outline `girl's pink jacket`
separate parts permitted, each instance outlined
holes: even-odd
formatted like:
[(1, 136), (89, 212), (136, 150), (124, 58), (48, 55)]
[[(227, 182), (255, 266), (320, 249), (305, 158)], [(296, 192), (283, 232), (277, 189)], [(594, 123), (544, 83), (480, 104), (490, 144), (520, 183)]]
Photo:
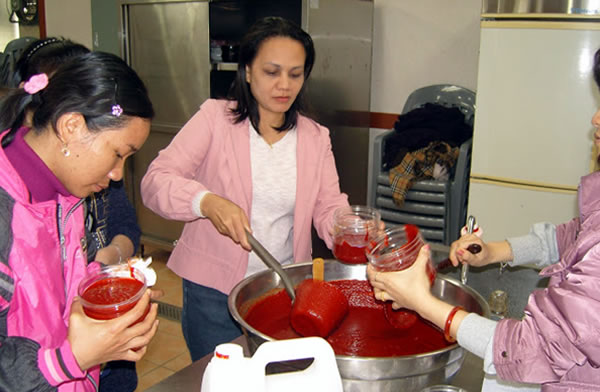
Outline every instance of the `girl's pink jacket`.
[[(207, 190), (230, 200), (242, 208), (250, 218), (251, 199), (252, 191), (249, 134), (249, 120), (234, 125), (228, 109), (233, 103), (222, 100), (207, 100), (200, 109), (177, 134), (168, 147), (162, 150), (150, 166), (141, 183), (141, 195), (146, 206), (166, 219), (186, 222), (183, 232), (168, 262), (168, 266), (181, 277), (201, 285), (214, 288), (226, 294), (245, 276), (248, 260), (248, 253), (229, 238), (217, 232), (210, 220), (198, 217), (193, 207), (202, 191)], [(347, 196), (341, 193), (328, 130), (317, 123), (303, 116), (299, 116), (297, 124), (297, 187), (293, 246), (295, 262), (311, 261), (311, 227), (313, 223), (319, 235), (330, 248), (332, 244), (330, 231), (333, 225), (332, 215), (336, 208), (348, 205)]]
[(0, 390), (13, 391), (93, 391), (97, 389), (99, 374), (99, 366), (83, 372), (76, 361), (67, 338), (70, 310), (79, 283), (86, 273), (87, 261), (85, 250), (84, 213), (83, 200), (72, 196), (59, 196), (57, 201), (34, 203), (29, 200), (29, 193), (25, 184), (0, 147)]
[(494, 335), (494, 364), (498, 375), (503, 379), (542, 384), (542, 391), (562, 392), (599, 391), (600, 386), (600, 171), (582, 177), (578, 193), (580, 217), (557, 227), (556, 237), (561, 261), (548, 267), (541, 271), (541, 275), (550, 277), (548, 288), (536, 290), (530, 295), (523, 320), (506, 319), (499, 322)]

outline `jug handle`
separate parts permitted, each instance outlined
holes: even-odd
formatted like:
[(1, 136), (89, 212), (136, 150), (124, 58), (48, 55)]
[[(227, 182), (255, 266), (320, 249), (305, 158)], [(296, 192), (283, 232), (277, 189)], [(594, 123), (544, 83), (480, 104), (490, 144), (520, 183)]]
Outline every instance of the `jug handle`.
[(325, 339), (318, 337), (306, 337), (300, 338), (275, 341), (268, 341), (260, 345), (252, 358), (260, 366), (265, 366), (269, 363), (274, 362), (287, 361), (299, 359), (314, 358), (313, 365), (322, 366), (329, 366), (333, 365), (335, 371), (338, 372), (337, 365), (335, 361), (335, 354), (331, 346)]

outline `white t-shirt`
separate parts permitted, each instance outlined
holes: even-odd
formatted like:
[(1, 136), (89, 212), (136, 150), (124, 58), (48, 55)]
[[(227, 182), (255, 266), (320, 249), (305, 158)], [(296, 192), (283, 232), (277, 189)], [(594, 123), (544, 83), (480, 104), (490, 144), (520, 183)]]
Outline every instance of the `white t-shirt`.
[[(255, 238), (282, 264), (289, 264), (293, 262), (293, 231), (294, 213), (296, 198), (296, 180), (297, 176), (296, 161), (297, 132), (295, 128), (289, 130), (283, 138), (270, 146), (250, 124), (249, 128), (250, 136), (250, 147), (252, 182), (252, 200), (250, 224)], [(254, 252), (250, 252), (246, 277), (267, 268)]]

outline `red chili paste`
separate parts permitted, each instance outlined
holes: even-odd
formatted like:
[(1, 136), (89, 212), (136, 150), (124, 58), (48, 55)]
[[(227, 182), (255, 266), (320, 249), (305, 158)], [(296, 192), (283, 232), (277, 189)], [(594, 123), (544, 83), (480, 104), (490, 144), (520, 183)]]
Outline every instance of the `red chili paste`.
[(367, 262), (365, 250), (366, 246), (362, 246), (358, 247), (350, 245), (347, 241), (343, 240), (342, 241), (334, 244), (333, 253), (338, 260), (349, 264), (363, 264)]
[(296, 298), (292, 308), (290, 317), (292, 328), (302, 336), (314, 336), (327, 337), (343, 319), (348, 311), (348, 302), (344, 293), (331, 283), (321, 280), (305, 279), (296, 287)]
[[(445, 340), (441, 331), (431, 324), (419, 317), (412, 326), (405, 328), (396, 328), (386, 319), (384, 311), (384, 303), (375, 299), (372, 288), (368, 281), (356, 280), (341, 280), (328, 282), (340, 288), (348, 300), (349, 312), (341, 323), (326, 339), (332, 346), (336, 354), (343, 355), (366, 357), (387, 357), (420, 354), (437, 350), (450, 346)], [(301, 337), (292, 328), (290, 324), (291, 300), (283, 289), (260, 300), (250, 308), (245, 318), (246, 322), (259, 331), (275, 339), (285, 339)]]
[[(84, 305), (84, 311), (89, 317), (100, 320), (106, 320), (115, 318), (123, 314), (134, 307), (138, 301), (133, 302), (120, 305), (119, 304), (131, 298), (140, 291), (144, 284), (139, 280), (126, 277), (112, 277), (110, 278), (102, 279), (94, 283), (87, 288), (82, 295), (83, 300), (96, 305), (115, 305), (111, 307), (91, 308)], [(145, 313), (138, 322), (142, 320), (150, 309), (148, 308)]]
[(407, 309), (401, 308), (403, 309), (394, 310), (390, 301), (388, 301), (384, 306), (384, 312), (386, 318), (393, 327), (402, 329), (406, 329), (411, 327), (418, 321), (419, 317), (417, 313), (413, 311)]
[(407, 243), (411, 243), (417, 237), (419, 233), (419, 229), (416, 225), (410, 224), (406, 224), (405, 227), (404, 227), (407, 239), (406, 241)]
[(363, 264), (367, 262), (366, 252), (366, 248), (368, 244), (369, 236), (368, 230), (366, 234), (353, 235), (347, 234), (334, 237), (334, 243), (332, 251), (334, 255), (339, 261), (351, 264)]

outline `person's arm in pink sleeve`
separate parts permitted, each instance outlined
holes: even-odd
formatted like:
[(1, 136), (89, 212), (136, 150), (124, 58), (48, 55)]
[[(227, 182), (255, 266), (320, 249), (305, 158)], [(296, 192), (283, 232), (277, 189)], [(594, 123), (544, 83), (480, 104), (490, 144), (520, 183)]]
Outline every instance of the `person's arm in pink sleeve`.
[(52, 386), (57, 386), (65, 382), (86, 377), (87, 372), (81, 370), (73, 354), (69, 342), (66, 340), (60, 347), (52, 349), (42, 348), (38, 350), (37, 358), (40, 371)]
[(193, 206), (194, 200), (198, 201), (198, 195), (202, 192), (207, 190), (205, 185), (195, 179), (198, 170), (211, 144), (214, 116), (211, 116), (211, 110), (205, 107), (206, 103), (184, 126), (177, 134), (168, 146), (160, 152), (150, 165), (141, 182), (141, 196), (145, 205), (159, 215), (169, 220), (190, 221), (198, 218), (198, 209)]
[(322, 163), (319, 190), (313, 214), (313, 219), (315, 227), (320, 238), (324, 240), (327, 246), (331, 249), (333, 245), (332, 235), (333, 221), (333, 215), (336, 209), (348, 205), (348, 196), (340, 191), (339, 179), (331, 146), (330, 136), (327, 128), (321, 127), (321, 134), (319, 137), (323, 144), (321, 159)]
[(556, 227), (556, 236), (558, 248), (559, 258), (563, 253), (566, 248), (570, 245), (574, 243), (578, 232), (580, 228), (580, 221), (578, 217), (557, 226)]

